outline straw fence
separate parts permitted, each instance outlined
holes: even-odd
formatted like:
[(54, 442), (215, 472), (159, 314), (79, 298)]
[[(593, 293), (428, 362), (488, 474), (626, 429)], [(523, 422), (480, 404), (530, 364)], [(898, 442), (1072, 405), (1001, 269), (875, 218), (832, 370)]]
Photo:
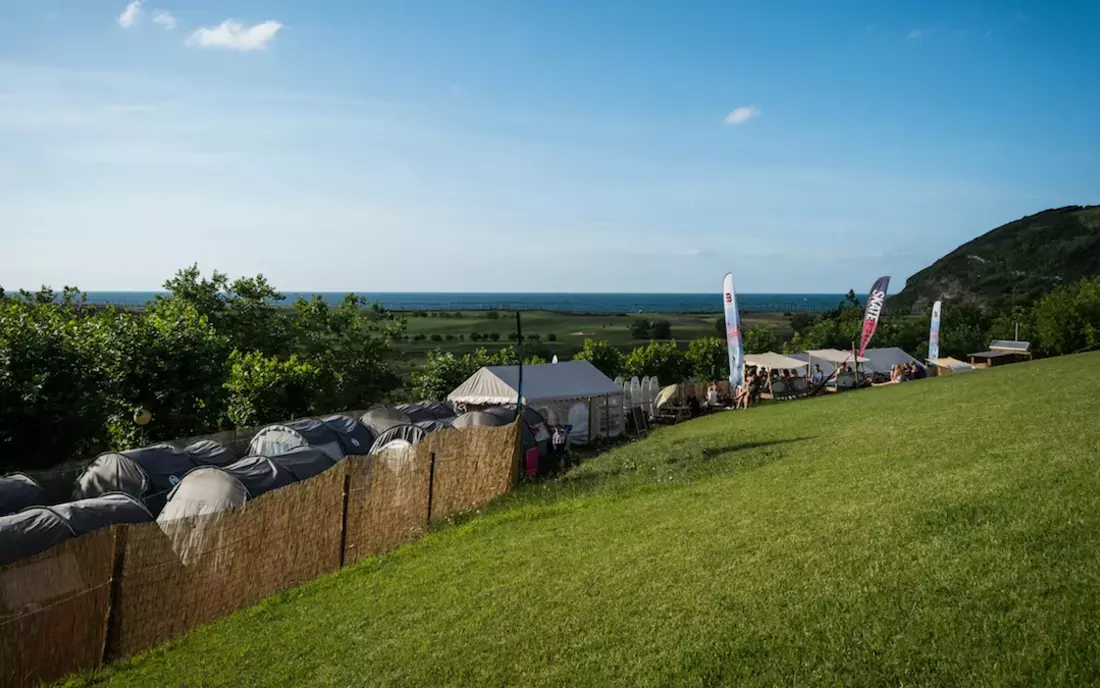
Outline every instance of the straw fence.
[(119, 525), (75, 539), (37, 556), (0, 569), (0, 688), (30, 686), (142, 652), (186, 631), (369, 556), (382, 554), (419, 537), (433, 520), (477, 507), (508, 490), (516, 478), (520, 445), (519, 425), (509, 427), (438, 431), (416, 446), (371, 456), (352, 456), (320, 475), (259, 497), (245, 506), (207, 516), (161, 524)]

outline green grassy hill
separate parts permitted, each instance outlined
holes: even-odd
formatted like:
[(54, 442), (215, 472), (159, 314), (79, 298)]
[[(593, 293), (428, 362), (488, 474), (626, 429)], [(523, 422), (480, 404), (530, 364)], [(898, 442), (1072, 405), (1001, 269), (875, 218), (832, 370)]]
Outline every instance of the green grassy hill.
[(469, 521), (445, 528), (384, 558), (370, 560), (191, 633), (149, 654), (77, 683), (111, 686), (584, 685), (944, 685), (1083, 685), (1100, 681), (1100, 394), (1100, 354), (1086, 354), (717, 415), (673, 427), (592, 460), (557, 482), (520, 488)]
[(936, 299), (945, 298), (959, 302), (1028, 301), (1041, 296), (1060, 284), (1068, 284), (1081, 278), (1100, 274), (1100, 206), (1072, 206), (1041, 212), (1004, 225), (970, 241), (909, 278), (902, 291), (890, 299), (889, 306), (895, 311), (912, 308), (926, 311)]

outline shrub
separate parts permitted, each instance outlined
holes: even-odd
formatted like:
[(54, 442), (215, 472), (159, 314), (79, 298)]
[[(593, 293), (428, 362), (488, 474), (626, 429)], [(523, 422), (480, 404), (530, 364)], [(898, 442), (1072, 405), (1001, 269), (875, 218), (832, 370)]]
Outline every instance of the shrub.
[(586, 338), (582, 350), (573, 356), (573, 360), (586, 360), (590, 362), (598, 369), (609, 377), (614, 378), (621, 372), (623, 360), (622, 353), (606, 341), (598, 341)]
[(430, 335), (430, 340), (434, 342), (439, 342), (443, 341), (443, 336), (437, 333), (434, 333)]
[(557, 339), (557, 335), (553, 333), (549, 333), (547, 336), (547, 340), (551, 342), (556, 342), (558, 338)]

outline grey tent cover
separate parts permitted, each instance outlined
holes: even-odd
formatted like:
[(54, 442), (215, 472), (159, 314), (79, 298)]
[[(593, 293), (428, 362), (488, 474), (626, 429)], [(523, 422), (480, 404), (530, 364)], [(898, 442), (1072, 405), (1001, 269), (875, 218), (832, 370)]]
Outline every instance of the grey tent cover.
[(237, 458), (233, 451), (227, 447), (212, 440), (199, 440), (187, 446), (184, 450), (198, 466), (225, 466), (235, 462)]
[(483, 411), (472, 411), (464, 414), (455, 419), (452, 424), (453, 428), (462, 429), (476, 427), (496, 427), (508, 424), (502, 418)]
[[(522, 445), (525, 450), (538, 447), (540, 456), (545, 456), (548, 452), (549, 448), (547, 440), (538, 441), (530, 428), (537, 428), (541, 425), (545, 426), (545, 420), (539, 412), (529, 406), (524, 406), (523, 415), (523, 422), (521, 428)], [(487, 407), (483, 411), (501, 420), (504, 425), (514, 422), (516, 414), (515, 408), (501, 407)]]
[(381, 407), (370, 410), (359, 419), (375, 439), (394, 426), (400, 425), (411, 424), (412, 422), (408, 415), (397, 409), (389, 407)]
[(240, 460), (223, 469), (241, 482), (248, 491), (251, 498), (255, 498), (265, 493), (295, 482), (293, 475), (284, 468), (272, 462), (269, 458), (262, 456), (251, 456)]
[(434, 419), (432, 420), (419, 421), (412, 424), (428, 433), (436, 432), (442, 430), (452, 428), (452, 421), (449, 419)]
[(253, 438), (249, 448), (249, 455), (270, 456), (283, 453), (299, 447), (313, 447), (324, 450), (335, 462), (342, 459), (345, 455), (339, 436), (332, 428), (318, 420), (310, 418), (303, 418), (283, 424), (270, 425), (260, 430)]
[(153, 522), (153, 517), (147, 508), (131, 495), (119, 492), (114, 492), (95, 497), (57, 505), (51, 508), (66, 521), (77, 536), (96, 531), (114, 524), (131, 524)]
[(336, 414), (323, 417), (321, 421), (334, 430), (338, 435), (345, 455), (367, 454), (373, 442), (374, 437), (368, 429), (356, 419), (343, 415)]
[(124, 492), (141, 499), (146, 493), (169, 490), (173, 485), (172, 477), (180, 478), (195, 466), (195, 461), (187, 453), (171, 444), (164, 443), (138, 449), (100, 455), (79, 477), (74, 496), (79, 499), (93, 497), (110, 492)]
[(331, 457), (325, 452), (315, 448), (304, 447), (281, 454), (267, 457), (274, 463), (289, 473), (295, 481), (305, 480), (323, 472), (335, 464)]
[(168, 521), (215, 513), (244, 505), (249, 497), (248, 490), (240, 480), (232, 474), (216, 467), (198, 467), (187, 474), (167, 496), (167, 503), (156, 520), (161, 523)]
[(375, 441), (371, 449), (371, 454), (379, 453), (387, 444), (396, 440), (401, 440), (414, 445), (422, 441), (429, 434), (424, 429), (416, 425), (408, 424), (393, 427), (380, 435)]
[(47, 502), (45, 493), (39, 484), (27, 475), (20, 473), (14, 473), (0, 478), (0, 516), (16, 513), (28, 507), (46, 504)]
[(42, 552), (73, 538), (75, 534), (67, 522), (51, 509), (44, 507), (32, 507), (18, 513), (0, 517), (0, 567)]
[(450, 419), (456, 417), (452, 407), (444, 402), (434, 401), (425, 401), (423, 402), (401, 404), (396, 407), (400, 411), (404, 412), (409, 418), (414, 423), (425, 421)]

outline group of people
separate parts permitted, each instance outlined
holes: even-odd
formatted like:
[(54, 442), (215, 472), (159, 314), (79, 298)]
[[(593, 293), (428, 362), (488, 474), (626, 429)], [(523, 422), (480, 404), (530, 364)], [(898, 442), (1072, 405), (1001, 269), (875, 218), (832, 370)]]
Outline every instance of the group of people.
[(906, 364), (895, 364), (891, 369), (890, 382), (895, 383), (926, 378), (928, 373), (916, 363), (908, 363)]

